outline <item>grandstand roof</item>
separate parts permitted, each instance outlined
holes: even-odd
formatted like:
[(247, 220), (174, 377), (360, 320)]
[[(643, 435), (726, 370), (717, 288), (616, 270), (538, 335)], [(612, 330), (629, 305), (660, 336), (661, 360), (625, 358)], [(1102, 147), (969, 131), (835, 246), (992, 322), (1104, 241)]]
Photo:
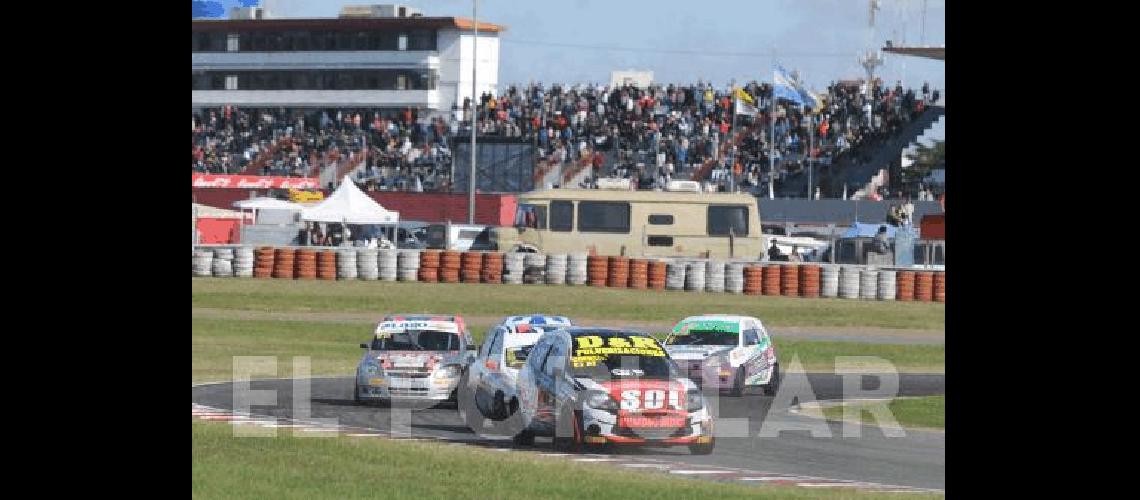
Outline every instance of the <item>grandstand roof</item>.
[(932, 59), (945, 60), (945, 47), (897, 47), (889, 46), (882, 49), (885, 52), (903, 55), (908, 55)]
[[(346, 30), (390, 29), (394, 28), (417, 29), (431, 29), (454, 28), (462, 30), (470, 30), (473, 26), (473, 19), (458, 17), (372, 17), (364, 18), (350, 17), (348, 18), (292, 18), (270, 19), (228, 19), (216, 20), (212, 19), (192, 20), (192, 31), (199, 32), (231, 30), (300, 30), (313, 29)], [(506, 26), (483, 22), (478, 22), (478, 31), (486, 33), (497, 33), (507, 30)]]

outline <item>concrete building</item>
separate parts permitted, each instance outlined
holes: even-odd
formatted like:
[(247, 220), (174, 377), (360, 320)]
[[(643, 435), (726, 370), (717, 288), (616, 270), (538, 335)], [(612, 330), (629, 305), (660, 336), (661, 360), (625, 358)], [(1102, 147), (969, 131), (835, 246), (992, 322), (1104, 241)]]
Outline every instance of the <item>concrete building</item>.
[(626, 85), (632, 85), (641, 88), (645, 88), (652, 84), (654, 72), (650, 71), (626, 70), (616, 70), (611, 72), (611, 78), (610, 87), (618, 87)]
[(496, 93), (498, 83), (499, 35), (506, 27), (479, 21), (477, 58), (472, 61), (472, 19), (459, 17), (425, 17), (418, 10), (397, 4), (345, 6), (337, 18), (276, 18), (262, 8), (233, 9), (229, 20), (192, 20), (192, 108), (223, 106), (309, 108), (361, 107), (397, 110), (410, 107), (428, 111), (428, 115), (451, 114), (453, 106), (463, 107), (464, 99), (471, 97), (472, 64), (477, 64), (477, 95), (483, 92)]

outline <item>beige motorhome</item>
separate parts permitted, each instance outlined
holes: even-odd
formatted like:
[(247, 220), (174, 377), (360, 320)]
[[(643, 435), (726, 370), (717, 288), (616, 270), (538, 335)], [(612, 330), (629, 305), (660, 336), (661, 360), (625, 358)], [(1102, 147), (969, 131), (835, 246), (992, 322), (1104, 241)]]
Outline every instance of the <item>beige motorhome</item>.
[(593, 189), (555, 189), (519, 194), (515, 226), (494, 228), (492, 237), (500, 250), (510, 251), (519, 249), (549, 253), (595, 252), (601, 255), (616, 255), (656, 257), (760, 257), (766, 250), (755, 196), (743, 193), (701, 193), (698, 187), (680, 185), (666, 191), (644, 191)]

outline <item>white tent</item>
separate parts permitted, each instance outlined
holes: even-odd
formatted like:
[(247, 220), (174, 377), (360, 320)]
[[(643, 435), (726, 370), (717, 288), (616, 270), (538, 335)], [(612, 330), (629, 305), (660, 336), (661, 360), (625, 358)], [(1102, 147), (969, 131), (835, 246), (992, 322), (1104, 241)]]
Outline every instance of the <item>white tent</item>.
[(287, 210), (300, 211), (305, 208), (298, 204), (273, 198), (265, 197), (258, 197), (249, 199), (241, 200), (234, 202), (233, 206), (244, 209), (265, 210)]
[(301, 219), (305, 221), (356, 224), (396, 224), (399, 220), (399, 213), (388, 210), (366, 195), (355, 185), (350, 176), (346, 175), (337, 189), (323, 201), (315, 206), (303, 209)]

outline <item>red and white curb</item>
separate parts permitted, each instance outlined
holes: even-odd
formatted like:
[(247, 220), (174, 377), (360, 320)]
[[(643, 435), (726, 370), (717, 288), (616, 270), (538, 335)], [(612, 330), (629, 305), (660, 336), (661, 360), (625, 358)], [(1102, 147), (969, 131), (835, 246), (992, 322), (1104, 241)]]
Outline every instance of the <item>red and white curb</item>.
[(810, 488), (848, 488), (878, 492), (917, 493), (944, 493), (943, 490), (918, 488), (848, 480), (843, 480), (740, 469), (679, 463), (633, 456), (590, 454), (553, 453), (503, 447), (488, 441), (458, 441), (432, 436), (412, 436), (400, 433), (395, 435), (387, 430), (355, 427), (318, 425), (289, 418), (248, 414), (237, 414), (231, 411), (192, 403), (192, 417), (204, 421), (228, 422), (232, 425), (246, 425), (267, 428), (288, 428), (314, 435), (318, 433), (338, 432), (340, 436), (363, 438), (368, 437), (404, 441), (442, 442), (457, 446), (476, 446), (500, 452), (512, 452), (527, 453), (541, 457), (565, 459), (588, 463), (599, 463), (686, 477), (697, 477), (722, 481), (737, 481), (758, 485), (772, 484)]

